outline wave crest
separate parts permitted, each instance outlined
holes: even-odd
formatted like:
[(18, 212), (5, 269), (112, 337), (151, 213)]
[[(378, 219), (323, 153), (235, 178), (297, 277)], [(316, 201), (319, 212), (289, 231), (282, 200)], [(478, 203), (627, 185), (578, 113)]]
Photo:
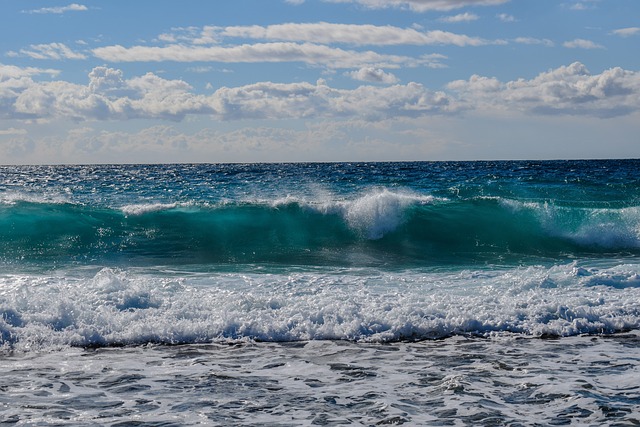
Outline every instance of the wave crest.
[(178, 206), (178, 203), (150, 203), (148, 204), (136, 204), (126, 205), (121, 208), (121, 211), (126, 215), (133, 215), (131, 216), (140, 215), (167, 210), (174, 209)]
[(295, 204), (307, 209), (326, 215), (339, 215), (350, 228), (365, 238), (375, 240), (382, 238), (386, 234), (395, 230), (406, 220), (407, 209), (412, 206), (430, 204), (437, 199), (432, 195), (420, 195), (407, 192), (393, 191), (386, 188), (380, 188), (368, 192), (351, 200), (335, 200), (325, 195), (328, 201), (318, 200), (310, 201), (288, 196), (273, 203), (275, 207), (286, 205)]

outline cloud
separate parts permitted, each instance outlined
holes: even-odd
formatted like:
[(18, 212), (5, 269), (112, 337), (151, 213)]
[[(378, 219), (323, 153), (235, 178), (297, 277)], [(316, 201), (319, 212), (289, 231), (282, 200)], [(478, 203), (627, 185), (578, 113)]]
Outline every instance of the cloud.
[(46, 44), (30, 45), (29, 49), (21, 49), (20, 54), (39, 60), (46, 59), (60, 60), (65, 59), (86, 59), (86, 55), (73, 51), (68, 47), (61, 43), (52, 43)]
[[(302, 63), (310, 66), (332, 69), (358, 69), (366, 68), (393, 69), (403, 67), (445, 68), (442, 60), (447, 58), (439, 54), (428, 54), (417, 57), (399, 55), (355, 48), (350, 49), (336, 45), (365, 46), (428, 45), (480, 46), (492, 44), (497, 45), (508, 44), (503, 40), (490, 40), (439, 30), (422, 32), (414, 28), (401, 28), (392, 26), (360, 25), (319, 22), (315, 23), (292, 23), (263, 26), (193, 27), (175, 28), (169, 33), (163, 34), (156, 40), (166, 44), (159, 46), (136, 45), (128, 47), (120, 45), (98, 47), (91, 51), (94, 56), (107, 62), (192, 62), (245, 63)], [(226, 39), (240, 39), (245, 43), (225, 45), (220, 44)], [(246, 43), (247, 39), (261, 41), (257, 43)]]
[(446, 87), (458, 95), (458, 101), (469, 108), (486, 111), (490, 109), (509, 111), (515, 110), (525, 112), (529, 114), (556, 115), (560, 114), (593, 116), (602, 118), (626, 115), (640, 110), (640, 73), (624, 70), (618, 67), (607, 70), (593, 76), (583, 64), (577, 62), (541, 74), (530, 80), (520, 79), (504, 83), (496, 79), (474, 75), (469, 80), (452, 82)]
[(599, 2), (601, 0), (581, 0), (569, 6), (569, 9), (572, 10), (582, 11), (586, 10), (595, 9), (596, 7), (595, 3)]
[(104, 67), (97, 67), (89, 75), (89, 84), (85, 86), (62, 81), (44, 82), (36, 82), (28, 78), (0, 82), (0, 116), (11, 118), (35, 120), (58, 118), (81, 121), (86, 120), (97, 120), (147, 118), (157, 118), (169, 120), (182, 120), (187, 114), (209, 114), (214, 112), (203, 96), (191, 93), (191, 87), (181, 80), (166, 80), (152, 74), (125, 80), (120, 71)]
[(280, 84), (265, 82), (234, 88), (220, 88), (212, 96), (217, 114), (224, 119), (268, 118), (275, 119), (334, 117), (338, 118), (357, 117), (369, 120), (379, 120), (384, 118), (411, 117), (454, 112), (457, 108), (452, 99), (442, 92), (432, 92), (417, 83), (384, 87), (363, 86), (350, 90), (332, 88), (321, 82), (315, 85), (303, 83)]
[(308, 43), (277, 42), (273, 43), (246, 44), (237, 46), (226, 47), (216, 46), (205, 47), (177, 45), (171, 45), (163, 47), (136, 46), (128, 48), (119, 45), (97, 48), (93, 50), (93, 54), (100, 59), (111, 62), (153, 62), (157, 61), (194, 62), (247, 63), (270, 62), (298, 62), (335, 69), (346, 68), (359, 68), (363, 66), (371, 66), (389, 68), (397, 68), (401, 66), (415, 67), (422, 65), (428, 65), (433, 62), (434, 57), (413, 58), (404, 56), (381, 54), (371, 51), (355, 51)]
[[(162, 40), (172, 43), (185, 42), (196, 45), (211, 44), (218, 44), (223, 38), (236, 38), (291, 42), (305, 42), (315, 44), (344, 44), (356, 46), (374, 45), (379, 46), (402, 45), (439, 45), (478, 46), (502, 43), (495, 41), (439, 30), (424, 32), (411, 28), (401, 28), (388, 25), (386, 26), (346, 24), (319, 22), (317, 23), (291, 23), (262, 26), (255, 25), (251, 26), (204, 27), (200, 30), (195, 28), (177, 29), (171, 34), (162, 35)], [(467, 14), (456, 15), (468, 20), (475, 15)]]
[(60, 70), (50, 69), (43, 69), (39, 68), (31, 67), (22, 68), (17, 66), (0, 64), (0, 82), (11, 79), (19, 79), (24, 77), (28, 77), (36, 75), (47, 74), (53, 77), (60, 74)]
[(398, 82), (398, 79), (392, 74), (384, 72), (383, 70), (371, 67), (366, 67), (345, 74), (356, 80), (368, 82), (379, 83), (393, 84)]
[(578, 38), (571, 41), (564, 42), (563, 46), (567, 48), (593, 49), (604, 49), (604, 46), (597, 44), (592, 41)]
[[(206, 96), (194, 93), (192, 87), (182, 80), (168, 80), (151, 73), (126, 80), (121, 70), (104, 67), (95, 67), (89, 75), (89, 85), (80, 85), (63, 81), (36, 82), (28, 77), (0, 81), (0, 118), (35, 120), (59, 118), (77, 121), (98, 120), (160, 119), (180, 121), (189, 115), (206, 115), (218, 120), (262, 119), (291, 119), (313, 117), (358, 117), (370, 120), (391, 117), (408, 117), (455, 112), (456, 106), (451, 98), (441, 92), (433, 92), (416, 83), (386, 87), (362, 86), (353, 90), (331, 88), (324, 83), (278, 83), (264, 82), (231, 88), (223, 87)], [(392, 75), (374, 70), (368, 75), (391, 81)]]
[(7, 136), (24, 135), (28, 132), (24, 129), (9, 128), (7, 129), (0, 129), (0, 136)]
[(23, 134), (6, 138), (0, 146), (0, 157), (7, 163), (124, 163), (176, 162), (189, 163), (206, 161), (225, 162), (280, 162), (284, 159), (291, 161), (358, 161), (369, 160), (382, 161), (430, 158), (442, 152), (446, 145), (455, 145), (455, 141), (433, 133), (421, 120), (383, 121), (374, 122), (355, 119), (345, 120), (320, 120), (306, 123), (302, 128), (295, 124), (279, 123), (276, 128), (263, 125), (248, 127), (231, 125), (225, 130), (209, 127), (199, 130), (186, 132), (177, 125), (156, 125), (133, 132), (99, 130), (86, 126), (71, 129), (64, 134), (48, 135), (32, 139)]
[(517, 21), (515, 17), (511, 15), (505, 13), (501, 13), (495, 16), (500, 20), (500, 21), (508, 23), (515, 22)]
[(85, 11), (90, 10), (86, 6), (79, 4), (74, 3), (66, 6), (52, 7), (47, 7), (33, 10), (29, 10), (23, 11), (23, 13), (36, 14), (62, 14), (71, 11)]
[(224, 68), (217, 68), (210, 66), (196, 66), (192, 67), (187, 67), (186, 70), (193, 73), (203, 74), (210, 73), (233, 73), (233, 70), (228, 69)]
[(447, 11), (469, 6), (493, 6), (506, 3), (510, 0), (327, 0), (338, 3), (357, 3), (369, 8), (375, 9), (392, 8), (400, 8), (409, 9), (418, 12), (424, 12), (433, 10), (442, 11)]
[(512, 40), (516, 43), (531, 45), (543, 45), (548, 47), (552, 47), (555, 45), (554, 42), (548, 39), (541, 39), (529, 37), (518, 37)]
[(451, 23), (467, 22), (474, 21), (479, 19), (479, 16), (471, 13), (466, 12), (464, 13), (451, 16), (441, 17), (439, 20), (440, 22)]
[(627, 27), (629, 28), (624, 28), (613, 30), (612, 33), (619, 36), (624, 37), (628, 37), (636, 35), (640, 35), (640, 27)]
[(181, 80), (168, 80), (151, 73), (126, 79), (121, 70), (105, 67), (96, 67), (89, 74), (88, 84), (81, 85), (63, 81), (36, 82), (29, 77), (27, 70), (10, 71), (18, 77), (0, 79), (0, 117), (8, 119), (37, 120), (64, 119), (75, 121), (153, 119), (180, 121), (189, 116), (205, 116), (214, 120), (225, 121), (256, 119), (286, 120), (295, 119), (355, 119), (371, 121), (459, 114), (468, 110), (499, 113), (516, 111), (536, 115), (580, 115), (607, 118), (640, 111), (640, 73), (614, 68), (592, 75), (580, 62), (542, 73), (530, 80), (520, 79), (503, 83), (495, 78), (474, 75), (470, 79), (454, 81), (447, 85), (447, 92), (431, 90), (418, 83), (394, 84), (396, 77), (375, 67), (361, 69), (348, 74), (355, 79), (385, 83), (391, 86), (364, 85), (351, 90), (329, 87), (325, 81), (292, 83), (261, 82), (237, 87), (221, 87), (207, 95), (197, 94), (190, 85)]

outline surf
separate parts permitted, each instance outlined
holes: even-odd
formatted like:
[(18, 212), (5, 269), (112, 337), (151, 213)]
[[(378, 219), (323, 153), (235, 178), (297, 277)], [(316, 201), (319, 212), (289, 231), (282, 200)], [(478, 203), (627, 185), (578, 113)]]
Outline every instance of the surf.
[(450, 199), (401, 190), (378, 188), (347, 198), (311, 199), (287, 197), (272, 201), (258, 200), (215, 203), (164, 203), (132, 204), (116, 207), (60, 202), (22, 200), (0, 205), (0, 247), (3, 263), (88, 264), (139, 265), (197, 263), (243, 264), (262, 263), (326, 266), (373, 265), (394, 268), (423, 265), (475, 263), (534, 263), (545, 259), (564, 260), (581, 256), (635, 256), (640, 254), (640, 207), (607, 208), (597, 205), (590, 207), (515, 200), (493, 197), (478, 197), (467, 199)]

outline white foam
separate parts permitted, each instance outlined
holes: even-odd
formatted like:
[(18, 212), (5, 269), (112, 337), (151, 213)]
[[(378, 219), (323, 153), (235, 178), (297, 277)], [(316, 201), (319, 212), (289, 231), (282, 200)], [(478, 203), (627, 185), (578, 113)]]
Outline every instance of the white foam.
[(51, 193), (53, 194), (30, 192), (8, 191), (10, 192), (0, 192), (0, 204), (10, 205), (14, 205), (21, 202), (24, 202), (36, 204), (63, 204), (72, 203), (68, 194)]
[(623, 247), (640, 248), (640, 208), (636, 207), (631, 207), (620, 209), (597, 209), (592, 211), (586, 221), (574, 232), (568, 235), (573, 239), (583, 244), (594, 244), (604, 247)]
[(499, 271), (470, 271), (446, 273), (381, 273), (377, 275), (314, 273), (284, 275), (278, 274), (214, 274), (171, 276), (105, 269), (88, 278), (19, 276), (0, 276), (0, 335), (5, 344), (22, 350), (59, 345), (98, 345), (153, 342), (174, 343), (251, 340), (282, 341), (333, 339), (377, 342), (444, 337), (459, 334), (491, 335), (509, 332), (536, 336), (546, 334), (565, 336), (586, 333), (612, 332), (640, 328), (640, 265), (632, 264), (606, 268), (566, 265), (549, 268), (539, 267), (517, 268)]
[(570, 208), (551, 204), (544, 202), (524, 202), (505, 199), (501, 199), (499, 203), (515, 212), (526, 210), (533, 212), (544, 229), (549, 235), (564, 238), (582, 245), (593, 245), (605, 248), (640, 248), (640, 207), (635, 206), (623, 208)]
[(387, 189), (383, 189), (378, 191), (367, 194), (353, 201), (343, 205), (343, 215), (347, 222), (351, 227), (364, 233), (367, 238), (374, 239), (378, 239), (382, 237), (387, 233), (396, 229), (404, 220), (404, 214), (407, 207), (416, 204), (424, 204), (433, 202), (434, 198), (431, 196), (419, 196), (406, 193), (392, 192)]
[(175, 209), (178, 205), (177, 203), (150, 203), (148, 204), (135, 204), (123, 206), (120, 210), (125, 214), (134, 216), (139, 215), (143, 215), (149, 213), (167, 210)]

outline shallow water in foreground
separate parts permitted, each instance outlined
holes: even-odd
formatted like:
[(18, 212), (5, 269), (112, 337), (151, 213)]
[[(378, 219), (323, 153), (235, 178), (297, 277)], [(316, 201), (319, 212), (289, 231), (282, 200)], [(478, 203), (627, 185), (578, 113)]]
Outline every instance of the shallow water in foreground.
[(454, 337), (444, 340), (409, 343), (369, 344), (340, 341), (308, 341), (304, 342), (213, 344), (171, 346), (159, 345), (89, 349), (71, 348), (53, 352), (6, 355), (0, 368), (0, 422), (21, 425), (147, 425), (151, 426), (208, 425), (437, 425), (482, 426), (607, 425), (631, 426), (640, 424), (640, 336), (635, 333), (607, 336), (577, 336), (558, 339), (523, 338), (515, 335), (489, 338)]

